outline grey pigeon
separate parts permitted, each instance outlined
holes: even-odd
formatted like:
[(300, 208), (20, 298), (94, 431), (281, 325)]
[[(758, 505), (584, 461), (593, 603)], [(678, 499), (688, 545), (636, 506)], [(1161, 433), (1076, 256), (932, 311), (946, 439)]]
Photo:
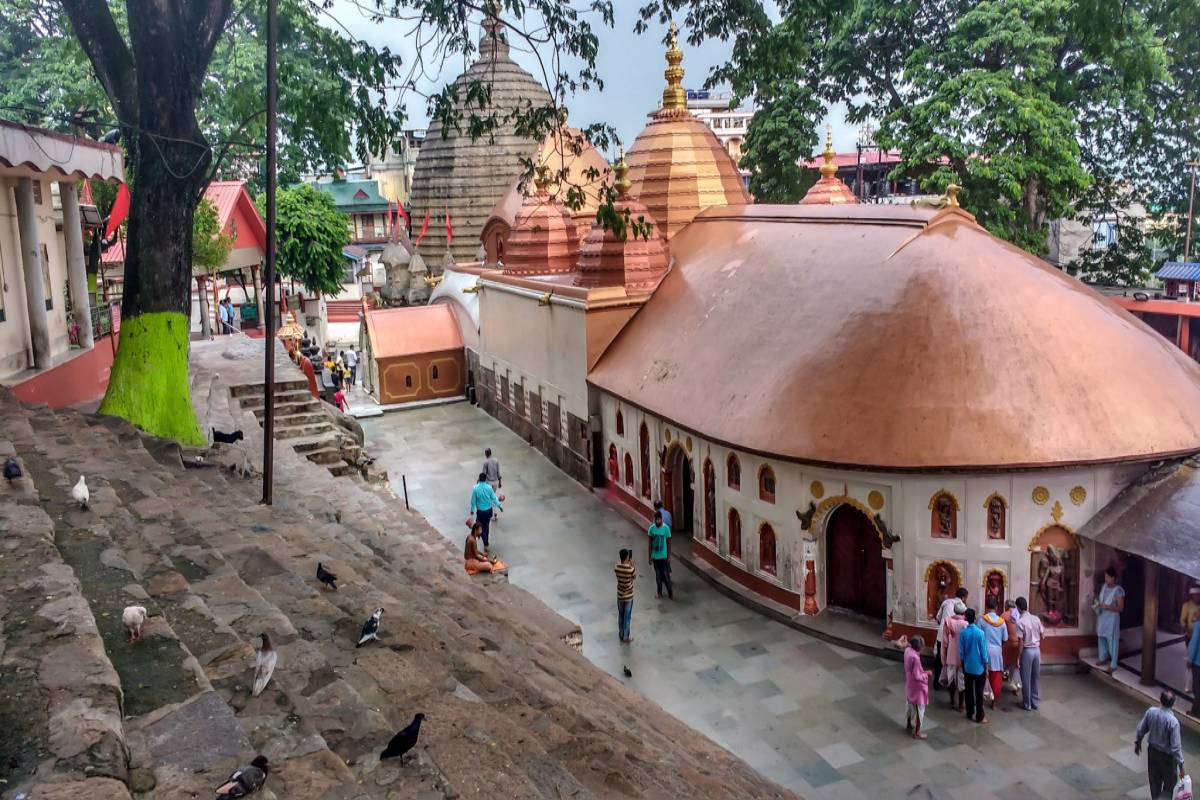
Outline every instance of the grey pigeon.
[(259, 791), (265, 783), (269, 772), (268, 759), (264, 756), (260, 755), (255, 757), (249, 765), (241, 766), (231, 774), (228, 780), (216, 790), (217, 800), (230, 800), (246, 797)]
[(385, 610), (381, 607), (376, 609), (369, 619), (364, 624), (360, 637), (357, 642), (356, 647), (360, 647), (370, 641), (377, 639), (381, 617)]

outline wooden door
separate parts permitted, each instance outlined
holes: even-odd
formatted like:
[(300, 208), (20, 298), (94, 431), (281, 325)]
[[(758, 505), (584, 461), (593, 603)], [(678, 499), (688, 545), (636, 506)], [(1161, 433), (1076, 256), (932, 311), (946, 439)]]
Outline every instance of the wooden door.
[(834, 511), (827, 526), (827, 604), (882, 618), (886, 610), (886, 574), (881, 542), (874, 527), (864, 514), (853, 507), (844, 505)]

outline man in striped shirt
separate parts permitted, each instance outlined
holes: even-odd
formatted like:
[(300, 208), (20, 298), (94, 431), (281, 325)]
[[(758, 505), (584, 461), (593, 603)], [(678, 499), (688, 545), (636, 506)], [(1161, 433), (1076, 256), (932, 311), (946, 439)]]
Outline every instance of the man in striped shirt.
[(619, 553), (620, 562), (613, 568), (617, 579), (618, 620), (618, 628), (619, 640), (624, 643), (631, 642), (630, 630), (636, 572), (633, 562), (632, 549), (621, 549)]

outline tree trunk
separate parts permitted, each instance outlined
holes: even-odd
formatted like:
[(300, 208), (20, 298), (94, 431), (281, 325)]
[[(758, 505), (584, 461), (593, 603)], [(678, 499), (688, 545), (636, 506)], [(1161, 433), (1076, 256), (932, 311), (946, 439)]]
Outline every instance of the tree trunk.
[[(204, 141), (191, 114), (191, 129), (160, 131), (156, 141), (144, 131), (130, 148), (137, 188), (131, 194), (131, 209), (126, 252), (122, 323), (118, 349), (100, 412), (125, 418), (147, 432), (189, 444), (203, 444), (207, 441), (198, 424), (189, 391), (188, 366), (192, 233), (195, 206), (205, 181), (210, 154), (192, 143)], [(171, 82), (169, 76), (160, 76), (159, 88), (166, 90)]]
[(206, 290), (207, 282), (207, 277), (198, 274), (195, 278), (197, 286), (197, 290), (201, 328), (201, 336), (205, 339), (212, 339), (212, 326), (210, 316), (210, 309)]

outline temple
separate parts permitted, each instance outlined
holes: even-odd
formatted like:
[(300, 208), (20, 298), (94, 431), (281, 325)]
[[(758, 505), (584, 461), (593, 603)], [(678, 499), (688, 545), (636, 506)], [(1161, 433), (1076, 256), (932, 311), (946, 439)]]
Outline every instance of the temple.
[[(877, 635), (933, 634), (936, 605), (959, 586), (968, 587), (974, 604), (1025, 596), (1047, 625), (1046, 658), (1071, 661), (1095, 641), (1092, 602), (1105, 566), (1118, 565), (1131, 593), (1161, 596), (1167, 609), (1200, 573), (1155, 544), (1114, 540), (1110, 521), (1143, 506), (1147, 477), (1200, 451), (1200, 365), (1104, 296), (987, 231), (957, 203), (957, 186), (927, 205), (861, 205), (838, 175), (832, 145), (826, 140), (820, 179), (797, 205), (753, 205), (725, 148), (685, 107), (681, 52), (671, 34), (662, 107), (611, 170), (619, 224), (581, 226), (542, 173), (523, 191), (514, 183), (493, 209), (481, 262), (450, 266), (430, 299), (450, 306), (466, 350), (468, 395), (568, 473), (645, 519), (659, 498), (670, 509), (697, 568), (795, 619), (831, 616), (868, 622)], [(1152, 621), (1142, 632), (1139, 601), (1127, 649), (1156, 648)]]

